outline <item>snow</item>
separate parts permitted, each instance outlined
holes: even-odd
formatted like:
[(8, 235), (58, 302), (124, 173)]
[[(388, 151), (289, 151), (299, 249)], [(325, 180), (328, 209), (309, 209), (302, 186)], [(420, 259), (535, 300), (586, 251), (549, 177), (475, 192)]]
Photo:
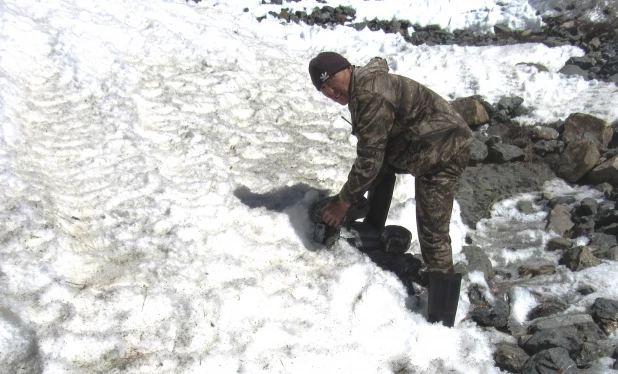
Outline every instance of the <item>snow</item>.
[[(255, 0), (227, 0), (194, 2), (153, 0), (79, 2), (72, 0), (6, 0), (0, 4), (0, 244), (0, 366), (9, 372), (78, 373), (109, 372), (146, 373), (311, 373), (320, 372), (365, 373), (418, 372), (498, 373), (491, 356), (496, 338), (464, 318), (468, 305), (466, 290), (474, 275), (464, 282), (456, 327), (452, 329), (426, 323), (423, 302), (408, 298), (403, 286), (392, 273), (383, 271), (357, 250), (342, 242), (328, 251), (313, 243), (307, 210), (322, 191), (339, 191), (355, 154), (345, 109), (331, 103), (312, 88), (307, 72), (308, 61), (321, 50), (337, 50), (358, 66), (378, 55), (386, 58), (393, 72), (412, 77), (449, 99), (478, 93), (493, 102), (505, 95), (521, 95), (532, 110), (523, 123), (547, 123), (580, 111), (614, 122), (618, 117), (616, 85), (557, 74), (566, 59), (584, 54), (576, 47), (549, 48), (536, 44), (499, 47), (411, 46), (398, 35), (341, 27), (330, 29), (283, 23), (270, 17), (259, 23), (255, 17), (278, 7)], [(343, 0), (338, 4), (357, 7), (359, 18), (392, 17), (450, 28), (488, 29), (497, 22), (525, 28), (541, 24), (536, 7), (524, 1), (429, 2)], [(605, 261), (601, 266), (576, 273), (564, 271), (517, 290), (515, 316), (519, 321), (534, 302), (530, 295), (570, 295), (579, 284), (595, 285), (596, 292), (573, 301), (574, 308), (583, 310), (599, 296), (618, 298), (616, 280), (605, 275), (617, 266)], [(487, 238), (495, 228), (517, 219), (510, 199), (497, 207), (493, 218), (472, 229), (463, 225), (456, 205), (451, 226), (456, 261), (464, 260), (460, 250), (468, 233)], [(388, 223), (415, 228), (413, 178), (405, 175), (398, 180)], [(549, 235), (530, 229), (527, 257), (555, 261), (541, 250)], [(487, 249), (494, 263), (507, 263), (504, 247)], [(543, 63), (549, 73), (518, 66), (518, 62)], [(311, 8), (319, 3), (305, 0), (284, 6)], [(419, 253), (416, 240), (410, 252)]]

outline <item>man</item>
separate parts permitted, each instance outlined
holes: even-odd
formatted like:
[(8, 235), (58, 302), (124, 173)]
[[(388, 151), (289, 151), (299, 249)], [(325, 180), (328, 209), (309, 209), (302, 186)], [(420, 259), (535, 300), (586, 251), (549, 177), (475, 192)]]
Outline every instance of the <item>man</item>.
[(325, 96), (341, 105), (348, 105), (352, 120), (352, 132), (357, 138), (357, 156), (345, 183), (336, 199), (326, 205), (323, 211), (323, 219), (328, 225), (339, 226), (351, 206), (363, 199), (363, 195), (368, 191), (369, 211), (364, 221), (379, 230), (384, 227), (390, 206), (395, 182), (395, 173), (409, 173), (415, 177), (417, 228), (422, 255), (428, 269), (429, 285), (428, 317), (430, 322), (439, 321), (448, 326), (453, 325), (458, 302), (461, 274), (454, 274), (449, 227), (457, 181), (468, 163), (472, 133), (465, 122), (442, 97), (417, 82), (405, 77), (389, 73), (386, 61), (376, 57), (363, 67), (352, 66), (343, 56), (333, 52), (322, 52), (310, 61), (309, 68), (312, 83)]

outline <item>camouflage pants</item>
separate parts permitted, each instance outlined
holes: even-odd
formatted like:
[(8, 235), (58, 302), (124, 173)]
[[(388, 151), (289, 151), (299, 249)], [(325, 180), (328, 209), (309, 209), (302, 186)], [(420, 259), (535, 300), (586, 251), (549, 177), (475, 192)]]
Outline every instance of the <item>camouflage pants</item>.
[(469, 149), (466, 148), (451, 160), (443, 169), (431, 171), (415, 178), (417, 229), (422, 255), (429, 272), (454, 273), (453, 265), (451, 241), (449, 233), (449, 228), (453, 205), (458, 181), (468, 163), (469, 155)]

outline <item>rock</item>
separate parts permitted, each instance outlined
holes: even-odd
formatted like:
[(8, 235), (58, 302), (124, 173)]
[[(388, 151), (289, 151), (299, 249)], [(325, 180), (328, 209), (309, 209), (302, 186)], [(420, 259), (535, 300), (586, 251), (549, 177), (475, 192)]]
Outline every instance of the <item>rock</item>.
[(535, 307), (529, 312), (527, 317), (530, 321), (538, 318), (547, 317), (565, 311), (567, 307), (565, 304), (558, 302), (551, 301), (547, 301), (540, 304)]
[(467, 98), (461, 98), (454, 100), (451, 104), (454, 109), (460, 114), (468, 125), (472, 127), (479, 126), (488, 122), (489, 120), (489, 116), (484, 106), (477, 100), (473, 98), (469, 97)]
[(496, 35), (501, 34), (508, 34), (512, 32), (510, 28), (508, 26), (504, 25), (494, 25), (494, 32)]
[(572, 247), (573, 246), (573, 242), (565, 238), (560, 237), (556, 237), (549, 240), (546, 246), (547, 251), (565, 250)]
[(576, 292), (583, 296), (585, 296), (591, 294), (595, 292), (594, 288), (593, 288), (589, 286), (582, 286), (584, 287), (578, 288)]
[(595, 220), (591, 217), (573, 217), (576, 222), (574, 227), (571, 232), (571, 237), (576, 238), (582, 236), (590, 236), (594, 232)]
[(587, 114), (579, 113), (573, 113), (565, 121), (562, 139), (567, 145), (573, 141), (590, 140), (596, 145), (598, 151), (606, 149), (613, 135), (613, 130), (609, 123), (601, 119)]
[(521, 277), (535, 277), (541, 275), (550, 275), (555, 273), (556, 271), (555, 267), (552, 265), (544, 265), (538, 268), (531, 268), (523, 266), (518, 269), (518, 272)]
[(550, 213), (548, 217), (548, 222), (546, 227), (546, 231), (551, 231), (561, 236), (565, 236), (573, 227), (574, 225), (571, 219), (571, 214), (567, 206), (558, 204), (554, 207)]
[(507, 293), (500, 293), (494, 296), (493, 300), (488, 300), (485, 296), (481, 288), (477, 285), (474, 285), (469, 288), (469, 297), (471, 304), (469, 314), (471, 318), (481, 326), (492, 326), (499, 329), (503, 329), (507, 327), (510, 310)]
[(556, 175), (572, 183), (579, 180), (591, 170), (593, 169), (600, 158), (600, 154), (595, 143), (590, 140), (574, 140), (568, 143), (561, 155), (556, 170)]
[(608, 249), (602, 250), (601, 250), (594, 252), (594, 256), (601, 259), (605, 259), (614, 261), (618, 261), (618, 246), (615, 246)]
[(531, 134), (534, 139), (541, 140), (557, 140), (560, 135), (560, 134), (556, 129), (546, 126), (535, 126), (532, 130)]
[(504, 110), (509, 114), (510, 114), (522, 104), (524, 100), (523, 98), (516, 96), (510, 96), (508, 97), (504, 97), (500, 99), (497, 106), (499, 111), (500, 110)]
[(512, 162), (517, 161), (523, 160), (525, 156), (524, 151), (518, 147), (512, 145), (499, 143), (488, 147), (488, 155), (487, 159), (488, 161), (501, 164), (502, 163)]
[(605, 334), (603, 332), (594, 321), (591, 315), (587, 314), (579, 314), (575, 315), (563, 315), (537, 319), (532, 322), (529, 328), (529, 332), (533, 334), (539, 331), (556, 328), (558, 327), (571, 326), (575, 328), (583, 341), (597, 342), (606, 338)]
[(481, 141), (477, 139), (474, 139), (471, 144), (470, 150), (470, 154), (469, 165), (473, 166), (483, 162), (487, 158), (488, 154), (488, 147)]
[(509, 372), (518, 373), (529, 358), (528, 354), (521, 348), (515, 345), (503, 343), (499, 345), (494, 353), (494, 361), (496, 362), (496, 366), (502, 370)]
[(526, 361), (520, 372), (522, 374), (554, 374), (558, 373), (565, 374), (577, 374), (576, 363), (570, 358), (567, 350), (563, 348), (552, 348), (538, 353)]
[(599, 228), (617, 223), (618, 223), (618, 211), (614, 209), (610, 209), (612, 210), (606, 210), (598, 213), (595, 217), (595, 228)]
[(618, 186), (618, 156), (614, 156), (614, 157), (606, 161), (595, 167), (588, 173), (587, 178), (588, 181), (593, 184), (608, 183)]
[(482, 272), (487, 280), (492, 279), (495, 275), (492, 264), (489, 258), (485, 252), (481, 248), (477, 246), (464, 246), (462, 250), (468, 262), (467, 268), (468, 272), (477, 271)]
[(505, 199), (521, 193), (541, 190), (545, 181), (555, 179), (555, 175), (549, 166), (543, 163), (514, 162), (503, 164), (482, 164), (467, 167), (459, 180), (456, 198), (461, 208), (462, 221), (471, 228), (475, 228), (478, 221), (482, 218), (490, 217), (491, 208), (496, 201)]
[(523, 62), (515, 64), (518, 65), (522, 65), (531, 67), (535, 68), (540, 72), (549, 72), (549, 69), (543, 65), (536, 63), (528, 63)]
[(576, 214), (581, 217), (593, 215), (597, 213), (598, 209), (598, 203), (595, 199), (591, 198), (584, 198), (580, 203), (575, 209)]
[(533, 214), (537, 212), (537, 211), (534, 207), (532, 201), (528, 200), (521, 200), (517, 202), (517, 207), (518, 211), (524, 214)]
[(571, 57), (566, 63), (566, 65), (574, 65), (578, 66), (584, 70), (588, 70), (596, 64), (595, 60), (589, 57), (585, 56), (581, 57)]
[(590, 239), (589, 246), (598, 248), (601, 250), (606, 250), (614, 246), (618, 245), (618, 241), (615, 235), (611, 235), (603, 233), (595, 233), (590, 234)]
[(561, 347), (567, 350), (570, 354), (578, 352), (582, 348), (584, 341), (579, 336), (575, 327), (571, 326), (563, 326), (549, 329), (541, 330), (533, 334), (531, 338), (526, 341), (522, 346), (525, 351), (531, 354), (535, 354), (546, 349)]
[(573, 271), (579, 271), (602, 264), (600, 260), (593, 256), (589, 248), (585, 246), (579, 246), (566, 250), (561, 260), (561, 264), (563, 264), (568, 268)]
[(551, 153), (561, 153), (564, 149), (564, 142), (557, 140), (540, 140), (533, 145), (532, 150), (536, 153), (540, 155), (545, 155)]
[(550, 200), (549, 205), (553, 208), (557, 206), (558, 205), (565, 205), (565, 206), (573, 204), (577, 201), (576, 200), (573, 196), (568, 195), (566, 196), (550, 197)]
[(585, 368), (589, 366), (592, 362), (602, 357), (604, 357), (604, 353), (600, 347), (598, 343), (592, 342), (584, 342), (580, 351), (575, 354), (574, 357), (576, 364), (579, 368)]
[(608, 334), (612, 333), (617, 328), (618, 316), (618, 301), (602, 298), (597, 298), (591, 307), (591, 313), (594, 320), (605, 333)]
[(587, 80), (589, 79), (589, 75), (588, 72), (576, 65), (566, 65), (561, 69), (558, 72), (568, 76), (580, 76)]
[(595, 48), (599, 48), (601, 45), (600, 39), (598, 37), (594, 37), (589, 43), (589, 45), (591, 45), (595, 47)]

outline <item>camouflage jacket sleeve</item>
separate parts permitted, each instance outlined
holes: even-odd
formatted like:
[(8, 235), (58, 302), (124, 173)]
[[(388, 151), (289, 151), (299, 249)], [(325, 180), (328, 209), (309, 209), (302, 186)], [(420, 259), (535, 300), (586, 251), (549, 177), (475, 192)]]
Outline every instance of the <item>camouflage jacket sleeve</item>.
[(381, 96), (370, 92), (358, 94), (353, 100), (350, 107), (353, 121), (353, 133), (357, 138), (357, 156), (345, 183), (339, 194), (342, 201), (352, 204), (358, 201), (370, 187), (382, 168), (385, 156), (385, 151), (388, 140), (388, 135), (393, 124), (394, 116), (394, 107)]

